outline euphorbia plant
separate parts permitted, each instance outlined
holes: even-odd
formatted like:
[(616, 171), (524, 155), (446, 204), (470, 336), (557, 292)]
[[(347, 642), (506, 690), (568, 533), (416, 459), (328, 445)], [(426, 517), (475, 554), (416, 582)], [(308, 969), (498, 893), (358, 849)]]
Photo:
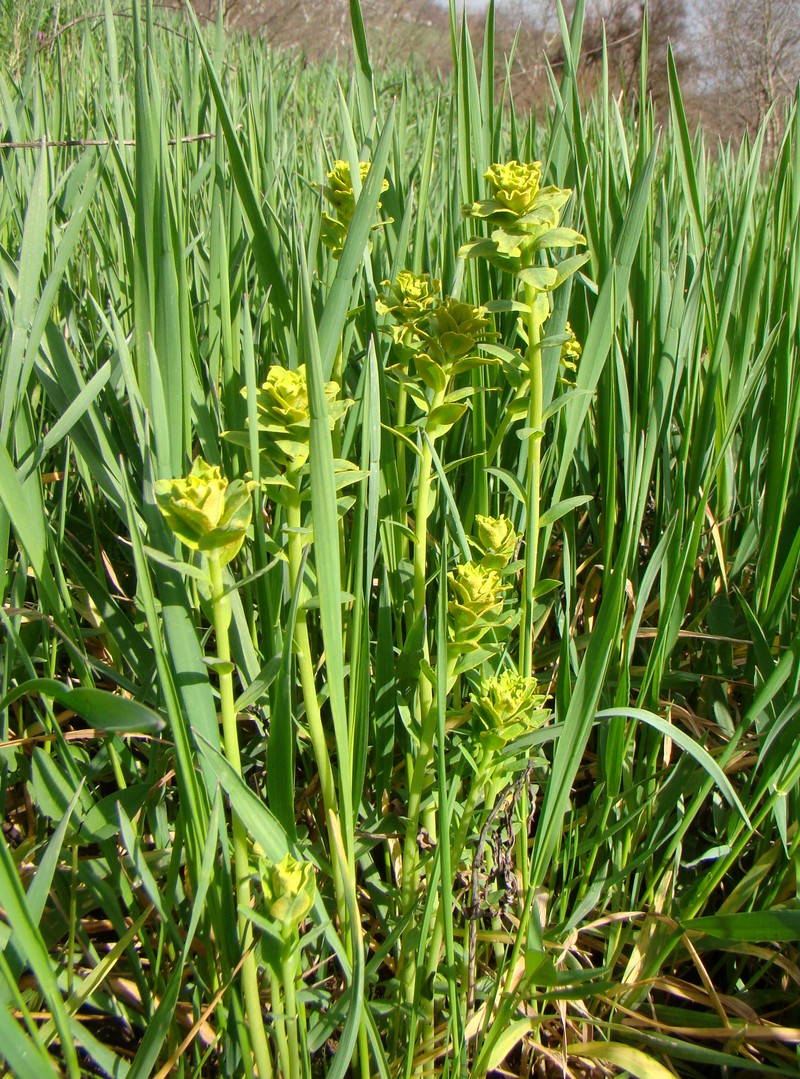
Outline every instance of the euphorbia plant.
[(574, 256), (552, 265), (547, 261), (547, 253), (585, 243), (584, 237), (576, 230), (560, 225), (562, 211), (572, 191), (552, 186), (541, 186), (542, 168), (540, 161), (529, 164), (512, 161), (505, 164), (493, 164), (485, 174), (490, 196), (465, 208), (465, 214), (475, 220), (485, 222), (491, 231), (488, 237), (473, 237), (459, 251), (462, 258), (480, 257), (516, 277), (523, 289), (523, 302), (514, 301), (513, 309), (522, 313), (528, 343), (524, 363), (528, 379), (528, 404), (527, 425), (529, 441), (526, 490), (527, 516), (525, 566), (522, 591), (522, 621), (520, 639), (520, 664), (524, 675), (530, 675), (532, 666), (533, 628), (533, 598), (537, 574), (541, 473), (541, 440), (543, 436), (543, 388), (541, 347), (544, 323), (550, 315), (550, 294), (588, 259), (588, 254)]
[(307, 917), (313, 905), (316, 891), (313, 866), (310, 861), (297, 859), (288, 852), (281, 861), (276, 863), (264, 858), (259, 858), (258, 867), (267, 913), (279, 939), (279, 953), (276, 963), (270, 964), (271, 1002), (280, 1063), (280, 1073), (288, 1079), (298, 1079), (303, 1073), (301, 1047), (305, 1049), (305, 1023), (300, 1029), (300, 1019), (304, 1020), (304, 1012), (298, 1008), (297, 987), (301, 950), (299, 927)]
[[(446, 673), (447, 691), (451, 690), (460, 675), (480, 662), (482, 641), (489, 635), (510, 627), (512, 619), (505, 607), (506, 591), (499, 570), (481, 561), (468, 561), (457, 565), (448, 576), (450, 598), (447, 607), (448, 660)], [(402, 869), (403, 912), (410, 912), (418, 896), (419, 884), (417, 877), (418, 857), (417, 839), (423, 793), (429, 780), (433, 760), (436, 707), (431, 703), (423, 718), (418, 748), (410, 781)], [(401, 955), (401, 971), (406, 1001), (412, 999), (417, 961), (416, 956), (405, 953)], [(427, 665), (421, 677), (430, 685), (431, 669)]]
[[(156, 501), (171, 530), (188, 548), (202, 553), (207, 571), (217, 655), (209, 662), (219, 676), (220, 707), (225, 755), (237, 775), (242, 775), (234, 695), (229, 631), (231, 616), (230, 602), (223, 579), (223, 569), (240, 550), (251, 522), (253, 482), (239, 479), (229, 482), (218, 468), (197, 457), (187, 478), (158, 480), (155, 485)], [(246, 950), (242, 970), (242, 987), (252, 1043), (260, 1075), (271, 1076), (271, 1067), (261, 1008), (256, 961), (247, 939), (252, 930), (249, 922), (242, 912), (250, 906), (250, 862), (244, 825), (234, 812), (231, 822), (233, 845), (236, 901), (240, 909), (239, 926), (242, 948)]]
[[(327, 183), (321, 187), (323, 196), (333, 210), (333, 214), (322, 213), (322, 240), (332, 250), (334, 258), (340, 258), (355, 209), (357, 196), (354, 186), (349, 162), (337, 159), (327, 177)], [(359, 162), (359, 178), (362, 184), (367, 177), (371, 167), (370, 162)], [(382, 183), (382, 191), (388, 190), (389, 184), (385, 178)], [(381, 228), (380, 223), (372, 228)]]
[[(318, 771), (325, 819), (338, 811), (336, 787), (317, 691), (314, 658), (303, 602), (309, 598), (301, 577), (304, 547), (310, 542), (312, 531), (303, 521), (303, 503), (308, 494), (308, 481), (311, 415), (305, 364), (292, 371), (274, 364), (257, 392), (256, 408), (263, 481), (271, 497), (285, 512), (289, 594), (298, 590), (300, 601), (295, 625), (289, 628), (294, 640), (294, 650), (299, 673), (308, 731)], [(339, 384), (331, 380), (324, 385), (328, 424), (332, 431), (350, 403), (339, 399)], [(362, 474), (341, 460), (336, 466), (345, 474), (340, 485), (357, 480)], [(343, 890), (338, 864), (334, 858), (333, 872), (338, 898), (343, 903)], [(249, 448), (247, 431), (227, 433), (230, 440)]]

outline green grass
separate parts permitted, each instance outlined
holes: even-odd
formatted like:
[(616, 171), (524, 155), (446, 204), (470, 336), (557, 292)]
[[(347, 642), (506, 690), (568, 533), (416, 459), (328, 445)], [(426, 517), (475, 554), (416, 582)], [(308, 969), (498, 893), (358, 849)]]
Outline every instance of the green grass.
[[(539, 117), (515, 112), (508, 84), (495, 85), (491, 11), (481, 57), (453, 16), (453, 83), (373, 66), (357, 2), (352, 5), (353, 68), (319, 67), (189, 21), (158, 26), (149, 5), (122, 19), (105, 0), (102, 20), (83, 21), (0, 73), (0, 141), (38, 145), (0, 150), (0, 570), (3, 576), (0, 777), (7, 817), (0, 849), (0, 1053), (11, 1076), (444, 1075), (534, 1074), (593, 1074), (797, 1074), (800, 1033), (799, 783), (800, 343), (800, 143), (796, 100), (776, 160), (764, 160), (762, 138), (713, 149), (688, 128), (672, 61), (670, 115), (656, 117), (644, 89), (624, 100), (578, 95), (583, 5), (564, 29), (568, 58)], [(461, 208), (488, 196), (487, 168), (511, 160), (543, 162), (543, 183), (573, 190), (561, 221), (583, 233), (588, 260), (553, 292), (539, 345), (529, 284), (460, 248), (485, 228)], [(181, 541), (156, 501), (199, 458), (254, 487), (243, 545), (230, 561)], [(389, 287), (404, 269), (441, 281), (442, 296), (489, 309), (461, 367), (442, 353), (443, 299), (398, 340)], [(492, 733), (491, 677), (531, 671), (547, 704), (526, 683), (514, 723)], [(514, 538), (482, 600), (459, 593), (494, 557), (480, 520), (504, 515)], [(329, 176), (336, 162), (372, 162), (337, 220)], [(574, 371), (560, 362), (567, 320), (584, 348)], [(308, 397), (291, 398), (302, 364)], [(271, 370), (288, 397), (262, 389)]]

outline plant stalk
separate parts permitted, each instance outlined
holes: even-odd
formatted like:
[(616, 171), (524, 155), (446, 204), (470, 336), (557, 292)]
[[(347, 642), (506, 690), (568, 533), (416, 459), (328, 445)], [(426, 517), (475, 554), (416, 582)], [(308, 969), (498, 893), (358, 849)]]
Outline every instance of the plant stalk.
[(529, 395), (527, 425), (529, 429), (526, 489), (526, 501), (527, 511), (525, 557), (521, 596), (522, 614), (520, 632), (520, 657), (519, 668), (524, 677), (530, 677), (532, 673), (534, 624), (533, 616), (538, 557), (538, 538), (540, 517), (541, 447), (543, 432), (543, 382), (541, 348), (542, 320), (537, 310), (537, 290), (526, 284), (525, 289), (525, 301), (529, 308), (527, 361), (529, 374)]
[[(241, 949), (248, 950), (242, 967), (241, 978), (245, 1009), (252, 1047), (260, 1079), (272, 1077), (272, 1068), (260, 997), (256, 958), (250, 947), (252, 927), (243, 911), (250, 906), (250, 868), (245, 827), (233, 810), (231, 820), (233, 843), (235, 894), (238, 911), (238, 929)], [(220, 662), (219, 687), (224, 749), (228, 761), (238, 776), (242, 776), (233, 686), (229, 633), (231, 610), (229, 598), (225, 592), (221, 564), (217, 554), (211, 551), (208, 555), (211, 602), (218, 658)]]
[[(319, 775), (319, 781), (326, 823), (331, 812), (338, 817), (338, 802), (334, 777), (318, 700), (312, 653), (305, 612), (299, 608), (294, 630), (294, 645), (310, 738)], [(288, 530), (289, 587), (293, 593), (297, 587), (303, 557), (302, 516), (298, 477), (287, 471), (287, 478), (294, 484), (286, 500), (286, 519)], [(339, 917), (343, 927), (347, 927), (344, 881), (336, 858), (332, 858), (332, 870)], [(333, 838), (329, 835), (333, 851)]]

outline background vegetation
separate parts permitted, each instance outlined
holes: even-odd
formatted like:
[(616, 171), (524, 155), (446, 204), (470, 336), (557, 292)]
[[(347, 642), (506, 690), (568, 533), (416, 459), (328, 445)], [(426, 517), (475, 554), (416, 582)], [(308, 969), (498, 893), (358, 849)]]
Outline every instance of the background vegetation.
[[(585, 0), (581, 61), (577, 75), (582, 93), (589, 97), (601, 84), (604, 66), (608, 68), (610, 90), (636, 93), (640, 62), (640, 44), (646, 15), (649, 48), (648, 85), (660, 120), (669, 114), (669, 90), (664, 56), (670, 45), (682, 83), (682, 100), (692, 128), (700, 121), (707, 133), (737, 140), (745, 129), (753, 136), (773, 106), (790, 101), (800, 75), (800, 0), (723, 0), (711, 6), (689, 0)], [(566, 60), (556, 1), (499, 0), (493, 27), (496, 88), (510, 72), (516, 106), (543, 114), (549, 99), (548, 68), (560, 73)], [(345, 0), (224, 0), (224, 16), (227, 29), (250, 32), (257, 41), (298, 52), (307, 61), (315, 63), (334, 58), (345, 64), (351, 60), (349, 3)], [(364, 0), (361, 9), (376, 66), (416, 65), (433, 76), (450, 77), (453, 70), (448, 5), (442, 0)], [(15, 0), (0, 0), (0, 55), (17, 71), (34, 31), (41, 49), (51, 48), (56, 40), (88, 21), (97, 24), (102, 18), (102, 5), (91, 0), (49, 0), (45, 3), (18, 4)], [(477, 69), (481, 71), (483, 23), (487, 0), (469, 0)], [(169, 22), (168, 13), (183, 12), (180, 0), (153, 0), (156, 21)], [(194, 7), (199, 19), (216, 21), (219, 0), (198, 0)], [(780, 135), (780, 109), (767, 132), (766, 152), (771, 156)], [(129, 18), (129, 5), (115, 5), (117, 19)], [(569, 0), (563, 7), (570, 20), (574, 4)]]
[[(0, 852), (0, 1053), (12, 1075), (442, 1075), (798, 1073), (799, 642), (797, 633), (800, 494), (797, 452), (800, 180), (796, 97), (767, 156), (768, 125), (713, 155), (688, 125), (675, 64), (666, 58), (669, 124), (655, 126), (646, 35), (640, 44), (638, 91), (617, 99), (606, 62), (598, 96), (581, 96), (582, 5), (562, 25), (563, 64), (549, 78), (550, 105), (541, 117), (516, 108), (509, 75), (498, 83), (491, 10), (477, 58), (467, 26), (452, 16), (450, 81), (399, 68), (373, 69), (359, 6), (352, 5), (353, 67), (319, 66), (195, 23), (163, 22), (150, 7), (116, 15), (106, 0), (103, 12), (45, 40), (20, 33), (0, 86), (0, 526), (3, 647), (0, 770), (6, 814)], [(562, 222), (583, 232), (588, 260), (555, 291), (540, 346), (517, 277), (458, 252), (483, 227), (461, 211), (486, 195), (490, 164), (542, 161), (544, 182), (573, 190)], [(470, 363), (440, 378), (397, 330), (390, 287), (403, 269), (441, 281), (441, 296), (489, 310), (464, 331)], [(160, 510), (197, 457), (252, 485), (230, 525), (224, 559), (181, 542)], [(472, 622), (460, 583), (493, 553), (479, 518), (505, 516), (514, 528), (510, 554)], [(547, 704), (528, 694), (513, 722), (493, 732), (487, 686), (496, 675), (524, 676), (532, 666)], [(418, 328), (441, 344), (448, 327), (440, 298)], [(572, 368), (561, 362), (567, 319), (584, 349)]]

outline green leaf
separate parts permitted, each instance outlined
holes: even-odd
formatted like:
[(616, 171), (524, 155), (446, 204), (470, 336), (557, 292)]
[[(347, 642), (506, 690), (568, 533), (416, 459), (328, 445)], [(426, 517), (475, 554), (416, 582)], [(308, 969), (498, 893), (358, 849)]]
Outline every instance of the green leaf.
[(467, 408), (467, 404), (451, 402), (442, 404), (431, 410), (425, 423), (425, 434), (433, 441), (449, 431), (464, 414)]
[(20, 1024), (5, 1007), (0, 1007), (0, 1056), (10, 1068), (10, 1074), (14, 1076), (60, 1079), (61, 1073), (56, 1064), (39, 1040), (25, 1033)]
[(51, 698), (74, 712), (96, 729), (109, 733), (156, 733), (164, 728), (164, 720), (149, 708), (134, 700), (116, 695), (104, 690), (89, 688), (72, 689), (55, 680), (47, 679), (32, 679), (15, 688), (0, 702), (0, 710), (17, 700), (32, 693), (38, 693)]
[(747, 812), (727, 777), (715, 760), (690, 736), (680, 728), (652, 713), (643, 709), (622, 707), (597, 712), (597, 719), (611, 719), (617, 716), (624, 716), (644, 722), (666, 736), (696, 760), (713, 780), (729, 804), (735, 808), (748, 828), (752, 828)]
[(547, 266), (536, 266), (523, 269), (518, 272), (517, 277), (525, 284), (531, 286), (539, 291), (549, 291), (555, 288), (558, 282), (559, 277), (558, 272), (555, 268)]
[(674, 1073), (641, 1050), (616, 1042), (586, 1042), (584, 1043), (572, 1043), (567, 1048), (568, 1056), (602, 1061), (622, 1068), (637, 1079), (674, 1079)]
[(273, 656), (262, 668), (254, 679), (247, 686), (236, 700), (234, 705), (235, 711), (240, 712), (266, 698), (268, 690), (279, 674), (282, 661), (280, 656)]
[(761, 943), (773, 942), (784, 943), (794, 943), (800, 940), (800, 909), (770, 909), (701, 917), (685, 920), (681, 923), (684, 929), (701, 932), (707, 936), (733, 941)]
[[(61, 1042), (61, 1048), (70, 1077), (78, 1077), (80, 1073), (68, 1016), (53, 966), (42, 936), (29, 911), (25, 894), (4, 835), (0, 835), (0, 893), (3, 897), (4, 916), (14, 928), (18, 947), (36, 981), (37, 989), (42, 995), (50, 1011)], [(18, 1040), (11, 1043), (15, 1050), (21, 1050)], [(39, 1056), (31, 1043), (32, 1058)]]
[(592, 496), (588, 495), (581, 495), (568, 498), (561, 501), (550, 507), (541, 514), (540, 521), (540, 527), (546, 527), (553, 524), (572, 510), (591, 501)]
[(260, 846), (269, 860), (277, 863), (290, 851), (290, 844), (285, 830), (263, 802), (254, 794), (221, 753), (200, 736), (199, 741), (202, 756), (229, 797), (232, 807), (249, 833)]
[[(301, 247), (300, 263), (302, 295), (303, 341), (307, 357), (308, 387), (310, 415), (310, 478), (312, 517), (315, 541), (314, 548), (322, 633), (330, 703), (339, 765), (338, 774), (339, 808), (342, 815), (345, 848), (349, 861), (353, 856), (354, 794), (352, 790), (352, 762), (346, 703), (341, 595), (341, 572), (339, 523), (332, 438), (329, 424), (321, 346), (314, 317), (308, 269)], [(373, 166), (364, 190), (377, 175)], [(360, 203), (353, 218), (359, 215)]]

